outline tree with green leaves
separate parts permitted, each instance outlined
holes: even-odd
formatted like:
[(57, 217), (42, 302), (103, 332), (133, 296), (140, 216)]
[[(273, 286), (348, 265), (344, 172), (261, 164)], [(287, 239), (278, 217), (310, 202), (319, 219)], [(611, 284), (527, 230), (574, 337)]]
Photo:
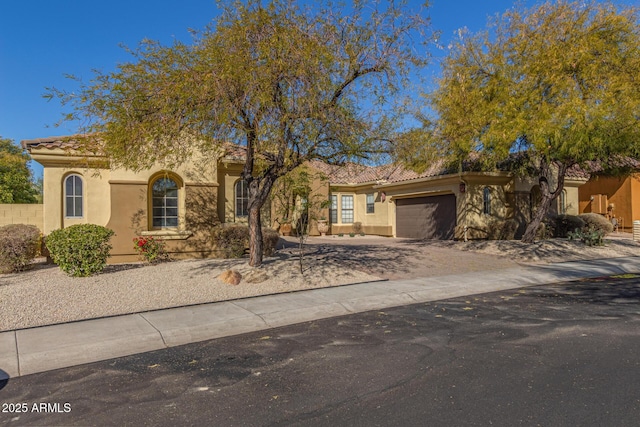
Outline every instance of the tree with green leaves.
[(38, 191), (35, 187), (32, 181), (32, 173), (27, 164), (30, 158), (22, 149), (14, 144), (12, 140), (0, 137), (0, 203), (38, 203)]
[(548, 212), (552, 202), (562, 191), (566, 172), (575, 165), (584, 166), (590, 161), (597, 161), (606, 165), (620, 156), (637, 156), (640, 152), (640, 30), (638, 9), (630, 7), (621, 8), (606, 2), (560, 0), (539, 5), (530, 9), (515, 8), (498, 17), (488, 30), (474, 35), (462, 32), (444, 62), (439, 87), (430, 96), (436, 117), (427, 122), (425, 144), (417, 148), (415, 135), (407, 134), (408, 149), (420, 148), (406, 158), (415, 159), (415, 152), (423, 159), (433, 158), (432, 154), (444, 155), (461, 163), (472, 153), (479, 153), (489, 166), (517, 152), (526, 153), (538, 177), (542, 196), (539, 206), (523, 236), (523, 242), (533, 242), (540, 223)]
[(72, 107), (66, 118), (88, 124), (80, 131), (86, 136), (79, 140), (84, 151), (106, 153), (113, 165), (137, 170), (158, 162), (171, 166), (184, 161), (196, 150), (206, 153), (218, 152), (224, 142), (233, 142), (247, 148), (242, 178), (248, 183), (248, 208), (250, 233), (250, 265), (259, 266), (262, 261), (262, 248), (260, 211), (277, 179), (307, 161), (318, 159), (334, 164), (386, 152), (396, 110), (390, 107), (394, 96), (407, 82), (413, 69), (425, 64), (425, 56), (418, 53), (414, 43), (429, 40), (429, 25), (421, 10), (411, 13), (404, 2), (356, 1), (348, 6), (322, 1), (304, 9), (295, 0), (245, 1), (223, 3), (221, 14), (209, 29), (194, 34), (193, 44), (176, 42), (169, 48), (148, 40), (133, 52), (134, 61), (120, 65), (115, 72), (97, 73), (94, 79), (73, 92), (51, 90), (49, 95)]

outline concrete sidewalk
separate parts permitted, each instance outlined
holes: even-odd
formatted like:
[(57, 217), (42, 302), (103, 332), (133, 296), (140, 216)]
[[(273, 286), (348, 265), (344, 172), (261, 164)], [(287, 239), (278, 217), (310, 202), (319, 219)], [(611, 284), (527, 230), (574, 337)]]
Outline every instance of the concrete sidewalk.
[(272, 295), (76, 322), (0, 333), (0, 379), (25, 375), (201, 341), (325, 318), (418, 303), (537, 285), (594, 277), (630, 273), (640, 273), (640, 256), (597, 260), (567, 262), (535, 266), (525, 266), (498, 271), (477, 272), (428, 278), (374, 282)]

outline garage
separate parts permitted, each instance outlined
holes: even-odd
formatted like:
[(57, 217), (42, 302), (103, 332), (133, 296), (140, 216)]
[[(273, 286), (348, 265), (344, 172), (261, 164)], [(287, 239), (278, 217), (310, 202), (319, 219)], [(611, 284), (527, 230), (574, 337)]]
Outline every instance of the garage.
[(399, 199), (396, 200), (396, 236), (401, 237), (425, 239), (437, 239), (446, 240), (454, 238), (454, 231), (456, 224), (456, 198), (454, 194), (447, 194), (434, 196)]

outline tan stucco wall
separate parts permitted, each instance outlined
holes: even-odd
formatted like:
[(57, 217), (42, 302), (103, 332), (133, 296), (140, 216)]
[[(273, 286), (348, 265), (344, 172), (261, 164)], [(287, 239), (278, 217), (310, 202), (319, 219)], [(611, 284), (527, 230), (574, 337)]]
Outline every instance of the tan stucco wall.
[[(86, 169), (59, 167), (44, 167), (43, 180), (44, 228), (45, 235), (55, 230), (77, 224), (91, 223), (105, 226), (109, 219), (111, 206), (108, 180), (110, 176), (110, 170), (102, 170), (98, 171)], [(83, 183), (83, 216), (79, 218), (65, 218), (64, 213), (64, 181), (71, 173), (80, 176)]]
[[(383, 201), (382, 191), (373, 188), (374, 184), (360, 186), (331, 186), (330, 195), (337, 195), (337, 222), (330, 225), (330, 234), (347, 234), (354, 231), (354, 227), (353, 223), (342, 223), (342, 195), (351, 195), (354, 199), (354, 223), (360, 222), (362, 226), (362, 231), (366, 234), (373, 234), (387, 236), (393, 235), (393, 228), (390, 223), (391, 217), (391, 212), (395, 209), (386, 193)], [(370, 214), (366, 213), (366, 198), (367, 194), (374, 194), (374, 213)], [(329, 218), (329, 212), (327, 209), (327, 218)], [(326, 194), (328, 199), (330, 194)]]
[(14, 224), (21, 224), (36, 225), (42, 232), (44, 228), (43, 209), (44, 204), (0, 204), (0, 227), (5, 225)]
[(246, 223), (247, 217), (240, 217), (236, 218), (235, 211), (235, 183), (240, 180), (243, 164), (237, 163), (222, 163), (217, 170), (217, 179), (220, 184), (218, 196), (217, 211), (221, 221), (227, 223), (237, 222)]
[[(196, 161), (172, 170), (167, 170), (161, 167), (150, 168), (136, 173), (126, 170), (114, 170), (111, 174), (112, 178), (109, 182), (111, 207), (111, 219), (107, 226), (115, 231), (117, 238), (112, 239), (113, 248), (111, 262), (129, 261), (138, 257), (133, 248), (133, 238), (140, 235), (148, 235), (164, 240), (167, 250), (173, 258), (208, 256), (213, 250), (210, 237), (211, 229), (219, 223), (217, 208), (217, 184), (215, 166), (209, 162), (200, 162)], [(173, 179), (178, 185), (178, 229), (155, 230), (150, 222), (150, 183), (163, 176)]]
[(579, 187), (571, 186), (565, 186), (564, 189), (566, 192), (566, 214), (573, 215), (579, 215)]
[[(504, 219), (512, 217), (514, 212), (513, 197), (514, 182), (512, 177), (505, 173), (469, 174), (442, 176), (425, 179), (388, 184), (352, 185), (333, 186), (331, 194), (338, 196), (338, 222), (331, 227), (331, 234), (346, 233), (352, 232), (352, 224), (341, 224), (341, 195), (350, 194), (354, 196), (354, 221), (362, 222), (365, 233), (392, 236), (396, 236), (396, 201), (403, 198), (424, 197), (451, 194), (456, 196), (456, 224), (461, 227), (465, 225), (480, 230), (486, 230), (487, 223), (494, 219)], [(485, 186), (490, 187), (492, 196), (492, 214), (487, 216), (483, 212), (483, 190)], [(366, 214), (366, 193), (375, 193), (375, 214)], [(460, 183), (465, 182), (465, 192), (460, 192)], [(383, 192), (385, 195), (384, 202), (381, 196)]]
[[(317, 223), (315, 219), (319, 219), (323, 218), (329, 221), (329, 206), (323, 207), (323, 205), (328, 205), (330, 188), (328, 183), (324, 176), (316, 175), (311, 184), (311, 191), (309, 200), (310, 204), (310, 213), (311, 221), (309, 230), (309, 234), (314, 236), (321, 235), (317, 229)], [(328, 232), (331, 233), (331, 227)]]
[[(514, 213), (513, 198), (509, 196), (511, 188), (513, 188), (512, 181), (505, 183), (496, 182), (490, 179), (483, 182), (477, 178), (475, 179), (471, 178), (467, 186), (467, 190), (465, 194), (463, 206), (464, 211), (461, 216), (464, 218), (459, 224), (468, 226), (468, 238), (486, 238), (489, 225), (495, 221), (502, 221), (513, 217)], [(489, 187), (490, 201), (490, 214), (484, 214), (484, 189)], [(464, 236), (455, 236), (459, 238)]]
[[(456, 198), (457, 217), (456, 221), (459, 232), (466, 226), (471, 230), (477, 230), (475, 238), (481, 238), (486, 235), (487, 226), (494, 220), (516, 219), (520, 226), (519, 232), (524, 231), (524, 227), (531, 219), (529, 196), (531, 189), (538, 184), (536, 178), (523, 178), (513, 177), (506, 173), (464, 173), (459, 175), (443, 176), (409, 182), (381, 185), (374, 187), (380, 191), (385, 190), (388, 198), (394, 200), (407, 197), (420, 197), (444, 194), (454, 194)], [(566, 179), (564, 188), (566, 195), (566, 211), (570, 214), (578, 214), (578, 193), (580, 186), (584, 184), (584, 180), (578, 180)], [(491, 191), (491, 215), (483, 214), (483, 191), (485, 187), (489, 187)], [(391, 203), (388, 220), (395, 236), (395, 203)], [(464, 193), (460, 192), (460, 185), (461, 181), (466, 184)], [(557, 211), (558, 200), (552, 207), (552, 214)], [(457, 233), (456, 238), (462, 238), (462, 233)], [(640, 191), (640, 181), (637, 189)]]
[[(133, 248), (133, 238), (142, 234), (155, 236), (165, 240), (169, 251), (176, 257), (206, 255), (211, 253), (211, 248), (207, 248), (210, 230), (218, 222), (217, 207), (217, 159), (195, 154), (192, 160), (172, 170), (159, 165), (138, 172), (96, 164), (95, 169), (85, 169), (72, 167), (78, 160), (59, 149), (42, 149), (32, 151), (33, 159), (44, 165), (44, 196), (43, 227), (45, 235), (56, 229), (79, 223), (90, 223), (106, 226), (116, 232), (111, 241), (112, 247), (110, 262), (134, 261), (138, 257)], [(154, 230), (149, 222), (149, 183), (166, 174), (179, 183), (179, 228), (171, 230)], [(64, 218), (64, 179), (72, 173), (81, 176), (83, 181), (83, 218)], [(192, 196), (187, 205), (187, 195)]]

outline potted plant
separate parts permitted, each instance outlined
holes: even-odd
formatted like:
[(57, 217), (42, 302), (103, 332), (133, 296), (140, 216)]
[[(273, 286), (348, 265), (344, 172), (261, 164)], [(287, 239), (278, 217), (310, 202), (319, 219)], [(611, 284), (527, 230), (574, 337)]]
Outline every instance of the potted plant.
[(285, 236), (291, 236), (292, 232), (292, 226), (291, 221), (286, 218), (285, 217), (280, 224), (279, 230), (282, 235)]
[(321, 217), (321, 218), (317, 220), (317, 228), (320, 235), (324, 237), (329, 230), (329, 226), (327, 221), (325, 217)]

